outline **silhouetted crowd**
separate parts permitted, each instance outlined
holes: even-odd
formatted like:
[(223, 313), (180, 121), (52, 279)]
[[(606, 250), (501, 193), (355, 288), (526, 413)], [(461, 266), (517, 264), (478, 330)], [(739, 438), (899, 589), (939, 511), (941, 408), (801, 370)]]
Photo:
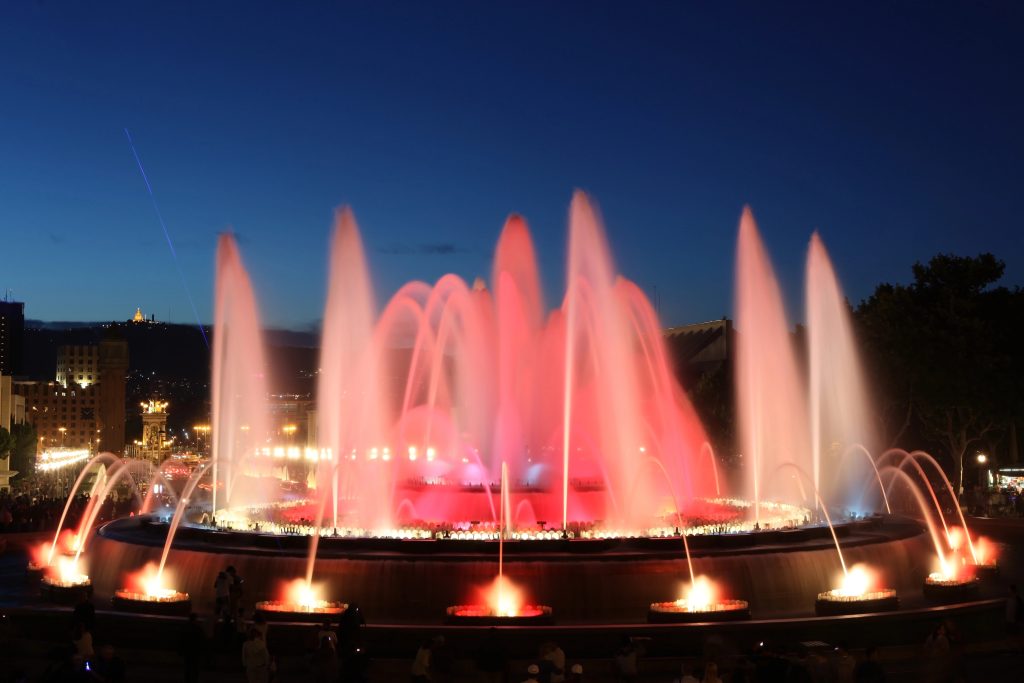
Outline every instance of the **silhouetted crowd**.
[[(46, 492), (40, 488), (26, 491), (20, 491), (16, 494), (0, 493), (0, 533), (22, 533), (48, 531), (54, 530), (59, 522), (68, 497)], [(136, 509), (134, 498), (121, 499), (111, 495), (103, 504), (97, 517), (100, 522), (127, 515)], [(72, 500), (65, 526), (72, 527), (77, 523), (89, 500), (88, 495), (80, 494)]]

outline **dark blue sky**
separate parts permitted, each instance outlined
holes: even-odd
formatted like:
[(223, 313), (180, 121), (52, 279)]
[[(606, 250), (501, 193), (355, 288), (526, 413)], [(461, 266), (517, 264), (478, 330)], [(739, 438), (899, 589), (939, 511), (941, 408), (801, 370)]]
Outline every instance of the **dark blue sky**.
[(528, 218), (538, 245), (549, 306), (562, 293), (567, 205), (575, 186), (590, 191), (602, 209), (620, 270), (658, 297), (666, 325), (731, 315), (733, 253), (737, 220), (744, 202), (752, 205), (798, 317), (804, 253), (811, 230), (820, 228), (851, 299), (860, 300), (879, 280), (908, 280), (911, 264), (939, 252), (993, 252), (1008, 262), (1007, 282), (1024, 281), (1024, 251), (1016, 210), (1024, 185), (1024, 17), (1016, 2), (814, 3), (770, 9), (767, 3), (426, 3), (64, 3), (43, 1), (0, 6), (0, 290), (11, 288), (33, 319), (125, 319), (138, 305), (162, 318), (188, 322), (190, 308), (122, 130), (130, 128), (154, 188), (202, 319), (210, 320), (215, 237), (229, 225), (237, 231), (269, 324), (303, 328), (319, 317), (324, 297), (326, 247), (333, 207), (350, 202), (363, 228), (380, 300), (408, 278), (433, 279), (450, 270), (470, 279), (489, 272), (490, 253), (505, 215), (516, 210)]

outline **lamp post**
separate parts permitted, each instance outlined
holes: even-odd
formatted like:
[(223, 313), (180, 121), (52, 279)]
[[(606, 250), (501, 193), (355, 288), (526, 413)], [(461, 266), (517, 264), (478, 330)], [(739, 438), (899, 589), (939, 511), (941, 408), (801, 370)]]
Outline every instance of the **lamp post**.
[(978, 482), (982, 491), (987, 491), (989, 487), (988, 475), (989, 471), (988, 464), (989, 459), (986, 453), (980, 452), (979, 451), (976, 455), (976, 461), (978, 465)]

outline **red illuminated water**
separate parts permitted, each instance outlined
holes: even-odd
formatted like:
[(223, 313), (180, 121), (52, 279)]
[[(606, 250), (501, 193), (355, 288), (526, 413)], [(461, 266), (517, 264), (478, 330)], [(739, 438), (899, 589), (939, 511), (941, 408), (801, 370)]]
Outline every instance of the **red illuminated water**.
[[(490, 282), (469, 284), (457, 275), (447, 274), (434, 283), (408, 282), (377, 311), (361, 235), (350, 210), (338, 212), (331, 248), (317, 399), (317, 445), (331, 456), (317, 464), (316, 491), (325, 525), (373, 532), (413, 523), (498, 522), (500, 462), (509, 463), (509, 526), (560, 528), (577, 521), (638, 530), (664, 522), (702, 496), (716, 496), (715, 465), (707, 454), (705, 433), (674, 375), (662, 341), (660, 322), (640, 288), (616, 274), (600, 219), (587, 197), (577, 192), (570, 209), (566, 292), (559, 308), (546, 312), (532, 239), (523, 218), (509, 217), (498, 239)], [(255, 299), (233, 239), (226, 235), (218, 246), (217, 323), (214, 346), (213, 426), (215, 478), (230, 501), (219, 508), (260, 501), (233, 488), (241, 472), (260, 472), (260, 464), (248, 462), (266, 433), (265, 368)]]

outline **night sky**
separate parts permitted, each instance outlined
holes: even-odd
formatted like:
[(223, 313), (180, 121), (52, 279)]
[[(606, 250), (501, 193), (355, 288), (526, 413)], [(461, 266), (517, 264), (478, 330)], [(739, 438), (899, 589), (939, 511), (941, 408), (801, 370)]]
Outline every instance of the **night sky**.
[(191, 322), (189, 302), (123, 131), (129, 128), (152, 184), (201, 319), (211, 320), (215, 236), (230, 226), (237, 233), (269, 325), (306, 329), (320, 318), (324, 298), (326, 251), (333, 207), (351, 203), (363, 229), (380, 301), (408, 279), (488, 275), (491, 252), (506, 214), (524, 213), (535, 234), (549, 306), (557, 305), (563, 288), (567, 209), (573, 188), (588, 190), (601, 208), (619, 268), (657, 298), (665, 325), (732, 316), (732, 266), (737, 222), (744, 203), (755, 212), (787, 292), (792, 317), (799, 320), (803, 261), (811, 230), (821, 230), (851, 300), (860, 301), (879, 281), (907, 281), (911, 264), (941, 251), (972, 254), (988, 250), (1007, 261), (1007, 283), (1024, 282), (1024, 248), (1016, 209), (1024, 187), (1024, 11), (1018, 2), (819, 3), (576, 3), (481, 3), (143, 2), (3, 2), (0, 11), (0, 287), (27, 303), (26, 316), (46, 320), (126, 320), (138, 306), (162, 319)]

